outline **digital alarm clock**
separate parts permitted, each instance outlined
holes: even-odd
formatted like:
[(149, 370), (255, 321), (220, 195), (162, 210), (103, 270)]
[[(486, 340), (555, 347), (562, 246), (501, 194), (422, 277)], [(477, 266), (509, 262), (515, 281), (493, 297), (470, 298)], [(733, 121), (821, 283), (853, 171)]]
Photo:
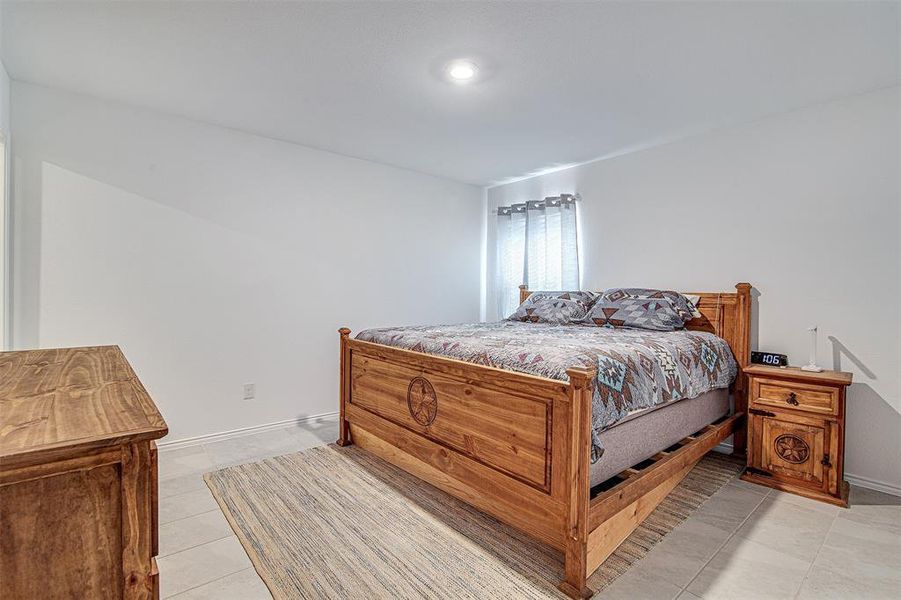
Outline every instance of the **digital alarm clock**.
[(751, 363), (783, 367), (788, 365), (787, 355), (776, 353), (751, 351)]

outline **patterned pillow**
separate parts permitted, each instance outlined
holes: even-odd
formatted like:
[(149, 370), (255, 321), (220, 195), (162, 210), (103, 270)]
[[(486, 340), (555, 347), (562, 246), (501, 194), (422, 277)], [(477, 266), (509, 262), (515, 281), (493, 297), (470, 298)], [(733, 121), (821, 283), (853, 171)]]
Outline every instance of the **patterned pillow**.
[(598, 296), (591, 292), (535, 292), (530, 295), (508, 319), (516, 321), (559, 324), (564, 324), (582, 322), (585, 318), (591, 305)]
[(684, 294), (683, 296), (687, 299), (690, 305), (692, 313), (693, 318), (699, 318), (704, 315), (699, 311), (698, 306), (700, 302), (700, 295), (694, 295)]
[(617, 327), (630, 327), (660, 331), (672, 331), (684, 328), (685, 323), (693, 318), (694, 310), (689, 300), (676, 292), (631, 288), (606, 290), (592, 307), (583, 322), (588, 324)]
[(678, 292), (667, 290), (661, 290), (641, 288), (613, 288), (605, 291), (602, 295), (602, 299), (614, 302), (623, 299), (656, 299), (665, 298), (669, 300), (677, 314), (682, 318), (683, 323), (688, 321), (700, 315), (696, 308), (696, 303), (684, 295)]

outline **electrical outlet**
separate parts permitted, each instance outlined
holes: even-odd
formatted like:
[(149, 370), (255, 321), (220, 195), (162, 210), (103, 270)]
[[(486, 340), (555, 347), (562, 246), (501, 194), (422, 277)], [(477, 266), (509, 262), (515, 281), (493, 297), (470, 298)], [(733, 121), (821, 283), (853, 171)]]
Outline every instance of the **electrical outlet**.
[(251, 400), (255, 398), (255, 383), (245, 383), (243, 387), (243, 396), (244, 400)]

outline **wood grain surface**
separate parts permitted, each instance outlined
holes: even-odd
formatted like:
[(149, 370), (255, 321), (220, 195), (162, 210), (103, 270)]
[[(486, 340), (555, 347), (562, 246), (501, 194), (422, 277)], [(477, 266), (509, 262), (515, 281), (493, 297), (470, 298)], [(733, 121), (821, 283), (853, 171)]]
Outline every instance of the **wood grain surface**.
[(6, 467), (70, 455), (89, 448), (97, 448), (142, 440), (158, 439), (168, 432), (166, 423), (120, 350), (117, 346), (0, 352), (0, 464)]
[(120, 497), (118, 466), (108, 465), (89, 470), (75, 471), (0, 487), (0, 517), (3, 527), (0, 537), (0, 572), (3, 576), (1, 595), (5, 598), (122, 598), (122, 578), (120, 574), (122, 535), (119, 513)]
[(545, 490), (549, 490), (550, 480), (548, 449), (549, 399), (540, 400), (533, 397), (522, 397), (479, 387), (438, 374), (426, 376), (436, 393), (437, 417), (431, 424), (422, 425), (413, 418), (408, 405), (408, 383), (422, 373), (408, 367), (356, 354), (353, 358), (353, 380), (351, 402), (389, 420)]
[(159, 575), (152, 558), (157, 550), (157, 466), (154, 440), (167, 434), (167, 425), (118, 347), (109, 346), (0, 353), (0, 578), (3, 598), (108, 598), (151, 599), (159, 596)]
[(830, 371), (808, 372), (795, 368), (780, 368), (753, 364), (744, 371), (750, 375), (749, 443), (746, 472), (741, 477), (746, 480), (841, 506), (847, 506), (848, 485), (844, 480), (844, 437), (846, 414), (846, 390), (852, 379), (850, 373)]

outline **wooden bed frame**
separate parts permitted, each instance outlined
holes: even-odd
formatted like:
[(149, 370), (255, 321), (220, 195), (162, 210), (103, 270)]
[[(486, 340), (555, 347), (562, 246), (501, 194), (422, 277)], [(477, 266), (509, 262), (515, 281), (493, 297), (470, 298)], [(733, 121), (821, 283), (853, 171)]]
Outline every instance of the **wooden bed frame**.
[[(656, 455), (643, 469), (630, 468), (594, 490), (590, 489), (591, 406), (596, 370), (584, 368), (569, 369), (569, 383), (348, 338), (351, 330), (340, 328), (340, 421), (339, 446), (355, 444), (427, 482), (564, 553), (565, 577), (559, 588), (571, 598), (590, 598), (586, 580), (710, 449), (734, 432), (734, 452), (745, 453), (746, 380), (741, 370), (749, 360), (750, 284), (738, 283), (735, 293), (700, 293), (699, 310), (703, 316), (688, 323), (686, 328), (714, 332), (728, 342), (738, 363), (739, 373), (733, 385), (735, 412)], [(521, 302), (531, 293), (521, 285)]]

